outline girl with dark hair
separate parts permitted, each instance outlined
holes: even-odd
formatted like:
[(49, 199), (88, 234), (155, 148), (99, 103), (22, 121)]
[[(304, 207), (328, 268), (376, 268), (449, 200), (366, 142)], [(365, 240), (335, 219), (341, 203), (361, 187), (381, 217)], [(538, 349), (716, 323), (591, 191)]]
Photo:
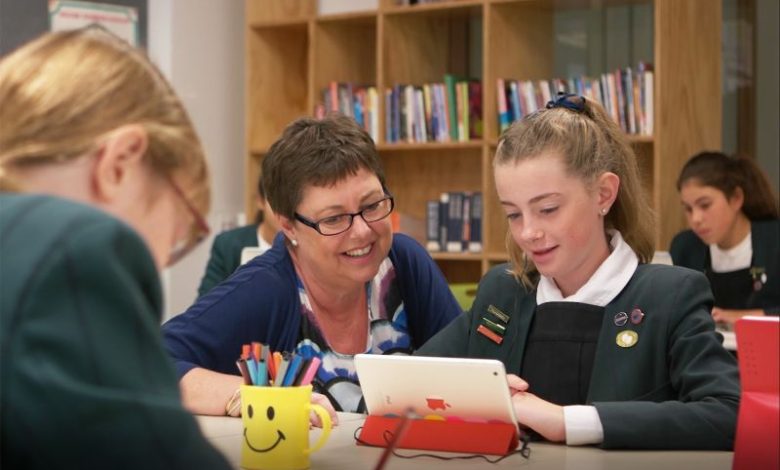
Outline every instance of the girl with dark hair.
[(702, 152), (691, 158), (682, 169), (677, 185), (690, 229), (680, 233), (673, 239), (670, 250), (674, 264), (702, 271), (708, 276), (715, 298), (715, 306), (711, 312), (717, 322), (732, 324), (745, 315), (780, 315), (780, 225), (777, 200), (766, 177), (751, 158), (732, 158), (720, 152)]

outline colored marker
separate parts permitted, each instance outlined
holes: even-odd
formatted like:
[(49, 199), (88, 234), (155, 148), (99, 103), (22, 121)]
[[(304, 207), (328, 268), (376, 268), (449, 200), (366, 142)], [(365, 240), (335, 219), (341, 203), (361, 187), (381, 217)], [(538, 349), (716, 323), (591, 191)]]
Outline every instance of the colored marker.
[(287, 370), (289, 367), (289, 357), (287, 353), (285, 353), (282, 359), (275, 378), (274, 386), (282, 386)]
[(292, 360), (286, 372), (282, 386), (292, 386), (296, 377), (301, 367), (303, 360), (301, 356), (295, 355)]
[(315, 376), (318, 369), (321, 364), (321, 359), (318, 357), (313, 357), (308, 367), (303, 375), (300, 381), (300, 385), (309, 385)]
[(240, 359), (235, 362), (238, 368), (244, 381), (244, 385), (252, 385), (252, 381), (246, 363), (245, 359)]
[(256, 363), (257, 367), (257, 381), (254, 385), (263, 386), (268, 386), (268, 378), (267, 369), (265, 361), (261, 360)]

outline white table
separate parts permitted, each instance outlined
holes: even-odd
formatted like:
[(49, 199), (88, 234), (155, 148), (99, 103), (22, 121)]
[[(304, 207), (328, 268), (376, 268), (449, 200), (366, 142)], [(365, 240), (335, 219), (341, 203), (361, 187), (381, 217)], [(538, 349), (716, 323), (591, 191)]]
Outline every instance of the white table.
[[(442, 461), (430, 458), (402, 459), (394, 456), (387, 462), (386, 470), (398, 469), (443, 468), (450, 470), (484, 468), (523, 468), (543, 470), (563, 469), (580, 470), (602, 469), (643, 470), (675, 469), (679, 468), (708, 470), (731, 469), (733, 453), (722, 451), (607, 451), (592, 447), (570, 447), (555, 444), (532, 442), (530, 459), (526, 460), (519, 455), (514, 455), (496, 464), (490, 464), (481, 460), (453, 461)], [(382, 449), (356, 445), (353, 437), (355, 430), (363, 423), (364, 415), (346, 413), (339, 413), (340, 424), (334, 428), (328, 441), (322, 449), (311, 456), (311, 468), (340, 470), (373, 468), (381, 454)], [(224, 454), (235, 468), (239, 468), (243, 427), (240, 418), (197, 416), (198, 423), (207, 439)], [(398, 449), (399, 454), (407, 455), (422, 453), (418, 450)], [(315, 429), (310, 434), (313, 443), (320, 431)], [(436, 453), (440, 455), (455, 456), (463, 454)]]

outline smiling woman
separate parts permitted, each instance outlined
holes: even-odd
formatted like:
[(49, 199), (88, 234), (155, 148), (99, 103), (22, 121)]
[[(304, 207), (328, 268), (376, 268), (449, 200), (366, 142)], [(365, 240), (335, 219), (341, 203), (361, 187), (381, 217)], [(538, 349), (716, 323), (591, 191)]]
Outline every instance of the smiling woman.
[(405, 235), (393, 234), (389, 218), (394, 206), (373, 141), (353, 120), (336, 114), (320, 120), (302, 118), (289, 125), (264, 158), (262, 166), (262, 185), (281, 230), (270, 250), (238, 269), (235, 274), (197, 301), (190, 309), (163, 325), (165, 345), (175, 362), (186, 405), (198, 413), (224, 414), (226, 404), (242, 381), (234, 364), (243, 344), (258, 340), (276, 351), (293, 351), (304, 357), (318, 357), (323, 361), (312, 383), (319, 399), (332, 404), (339, 411), (361, 411), (365, 409), (353, 361), (355, 353), (387, 354), (412, 352), (462, 312), (436, 265), (421, 246)]

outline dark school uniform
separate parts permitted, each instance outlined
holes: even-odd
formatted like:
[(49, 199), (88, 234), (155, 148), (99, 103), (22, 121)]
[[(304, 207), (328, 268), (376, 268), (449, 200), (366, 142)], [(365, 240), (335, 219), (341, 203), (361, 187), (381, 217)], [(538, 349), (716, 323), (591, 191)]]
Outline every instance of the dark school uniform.
[[(562, 391), (565, 400), (596, 407), (603, 429), (602, 448), (667, 449), (732, 449), (740, 394), (736, 360), (724, 349), (715, 333), (711, 316), (712, 296), (706, 279), (701, 273), (678, 267), (658, 265), (639, 265), (625, 288), (603, 308), (595, 346), (590, 333), (593, 323), (585, 319), (577, 340), (585, 346), (576, 357), (592, 370), (573, 377), (570, 368), (567, 380), (578, 380), (587, 393), (582, 394), (576, 389)], [(533, 326), (560, 302), (549, 302), (537, 307), (535, 290), (527, 290), (501, 265), (492, 269), (482, 280), (472, 310), (455, 321), (429, 341), (418, 351), (420, 355), (500, 359), (508, 372), (520, 375), (530, 371), (529, 386), (533, 388), (546, 380), (543, 374), (554, 375), (558, 372), (549, 366), (528, 370), (545, 355), (560, 353), (560, 349), (534, 351), (534, 340), (539, 338)], [(485, 319), (504, 328), (503, 336), (483, 334)], [(638, 324), (617, 319), (630, 316), (635, 309), (645, 314)], [(626, 348), (624, 338), (636, 334), (636, 341)], [(583, 316), (592, 318), (599, 310), (581, 311)], [(527, 354), (532, 354), (538, 359), (526, 361)], [(572, 317), (564, 312), (560, 318)]]
[(229, 277), (240, 265), (241, 254), (244, 247), (258, 247), (257, 223), (225, 231), (216, 236), (212, 245), (210, 255), (205, 272), (198, 290), (198, 297), (203, 296), (215, 286)]
[(709, 247), (690, 229), (676, 235), (671, 244), (670, 253), (674, 264), (703, 272), (710, 281), (715, 298), (714, 306), (730, 309), (763, 309), (767, 315), (780, 315), (780, 220), (751, 221), (751, 241), (753, 253), (751, 266), (745, 269), (722, 273), (712, 271)]
[(162, 298), (159, 277), (152, 258), (144, 242), (129, 226), (95, 208), (58, 198), (43, 196), (0, 193), (0, 308), (2, 347), (0, 360), (0, 460), (4, 468), (76, 469), (99, 468), (157, 469), (230, 468), (224, 458), (204, 439), (193, 416), (182, 407), (176, 377), (161, 343), (160, 329)]

